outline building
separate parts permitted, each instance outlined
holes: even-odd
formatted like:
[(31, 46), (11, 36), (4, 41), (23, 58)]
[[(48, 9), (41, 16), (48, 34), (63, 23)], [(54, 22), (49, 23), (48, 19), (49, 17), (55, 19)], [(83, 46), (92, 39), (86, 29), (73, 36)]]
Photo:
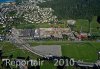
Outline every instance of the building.
[(70, 29), (68, 28), (41, 28), (39, 29), (40, 33), (40, 37), (43, 38), (51, 37), (52, 36), (56, 38), (63, 38), (63, 34), (68, 35), (69, 32), (70, 34)]
[(69, 35), (70, 31), (70, 29), (68, 28), (38, 28), (36, 29), (18, 29), (18, 33), (17, 31), (19, 37), (23, 39), (28, 39), (41, 38), (48, 38), (52, 37), (57, 38), (63, 38), (63, 35)]

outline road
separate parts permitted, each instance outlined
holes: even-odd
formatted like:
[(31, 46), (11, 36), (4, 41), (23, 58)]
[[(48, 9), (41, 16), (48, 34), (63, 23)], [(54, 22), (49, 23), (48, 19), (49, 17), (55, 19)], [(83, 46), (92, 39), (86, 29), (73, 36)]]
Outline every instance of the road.
[(8, 37), (11, 43), (12, 43), (18, 47), (18, 48), (22, 48), (27, 50), (33, 53), (34, 54), (35, 54), (41, 57), (45, 57), (46, 55), (43, 54), (43, 53), (32, 48), (32, 46), (19, 37), (18, 36), (18, 31), (17, 30), (13, 28), (12, 30), (12, 34)]

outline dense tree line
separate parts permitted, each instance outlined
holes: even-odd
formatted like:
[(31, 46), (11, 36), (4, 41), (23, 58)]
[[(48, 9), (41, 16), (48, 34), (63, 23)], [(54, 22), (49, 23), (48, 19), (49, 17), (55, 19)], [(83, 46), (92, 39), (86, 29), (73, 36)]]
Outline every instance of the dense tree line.
[(41, 3), (38, 5), (41, 7), (49, 7), (53, 8), (55, 12), (53, 13), (55, 14), (60, 18), (61, 18), (64, 19), (62, 18), (67, 19), (81, 19), (79, 18), (83, 19), (83, 18), (87, 19), (91, 19), (92, 16), (100, 16), (100, 3), (99, 5), (100, 1), (100, 0), (51, 0), (49, 1), (45, 1), (47, 2)]
[(16, 0), (14, 1), (18, 4), (22, 2), (22, 0)]

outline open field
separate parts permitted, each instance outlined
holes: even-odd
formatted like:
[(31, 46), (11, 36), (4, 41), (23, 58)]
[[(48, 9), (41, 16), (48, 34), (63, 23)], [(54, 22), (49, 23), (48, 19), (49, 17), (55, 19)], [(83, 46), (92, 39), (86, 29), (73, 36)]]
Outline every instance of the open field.
[(77, 60), (82, 60), (90, 62), (95, 62), (96, 61), (98, 57), (97, 56), (97, 52), (100, 51), (100, 42), (74, 42), (60, 41), (51, 41), (43, 42), (45, 41), (41, 42), (43, 41), (39, 42), (33, 42), (32, 44), (33, 46), (38, 45), (61, 45), (62, 47), (62, 52), (63, 56), (67, 56), (73, 58), (75, 58)]
[[(62, 47), (62, 55), (65, 56), (72, 58), (74, 58), (76, 60), (81, 60), (89, 62), (95, 62), (97, 60), (98, 56), (97, 57), (97, 52), (100, 51), (100, 42), (75, 42), (61, 41), (39, 41), (41, 42), (36, 42), (30, 43), (34, 46), (41, 45), (61, 45)], [(8, 56), (12, 54), (15, 56), (13, 57), (19, 57), (17, 56), (25, 57), (29, 56), (34, 59), (35, 59), (39, 56), (37, 56), (31, 53), (26, 51), (27, 50), (22, 50), (15, 47), (13, 46), (15, 45), (13, 45), (8, 42), (0, 42), (0, 46), (3, 50), (4, 56)], [(49, 69), (49, 67), (53, 69), (55, 69), (55, 68), (51, 62), (45, 62), (43, 66), (41, 66), (41, 69), (45, 69), (45, 67), (48, 69)]]
[(68, 56), (76, 59), (77, 60), (81, 60), (91, 62), (95, 62), (97, 60), (98, 56), (97, 52), (100, 51), (100, 43), (94, 43), (96, 42), (90, 43), (92, 42), (87, 42), (85, 43), (67, 43), (66, 45), (62, 45), (62, 48), (63, 56)]
[(59, 27), (59, 25), (62, 29), (64, 26), (64, 24), (47, 24), (49, 23), (36, 24), (35, 23), (31, 24), (30, 23), (28, 24), (21, 24), (15, 25), (16, 28), (21, 29), (28, 29), (41, 28), (46, 28), (55, 27)]
[[(74, 30), (84, 32), (88, 32), (89, 30), (89, 21), (84, 19), (77, 19), (76, 22), (74, 29)], [(94, 18), (93, 16), (91, 23), (90, 21), (91, 25), (91, 32), (94, 33), (98, 33), (99, 32), (100, 34), (100, 30), (96, 28), (99, 27), (100, 27), (100, 24), (96, 21), (97, 19), (96, 15)]]
[(14, 59), (15, 58), (18, 57), (23, 57), (27, 58), (29, 55), (31, 59), (32, 58), (36, 59), (38, 56), (37, 56), (25, 50), (20, 50), (22, 49), (17, 48), (12, 44), (8, 42), (0, 42), (0, 47), (3, 51), (3, 56), (8, 56), (8, 57), (13, 54)]
[[(17, 28), (20, 29), (28, 29), (41, 28), (46, 28), (55, 27), (59, 27), (63, 28), (67, 27), (67, 21), (66, 20), (62, 20), (62, 23), (56, 24), (40, 23), (39, 24), (33, 23), (33, 24), (25, 22), (25, 23), (17, 24), (13, 25)], [(78, 31), (81, 32), (79, 31), (84, 32), (89, 32), (89, 21), (85, 19), (77, 19), (75, 24), (73, 28), (74, 31)], [(97, 17), (95, 17), (97, 16), (93, 17), (91, 23), (90, 21), (91, 27), (91, 33), (100, 33), (100, 29), (96, 29), (99, 27), (100, 27), (100, 25), (97, 21)]]

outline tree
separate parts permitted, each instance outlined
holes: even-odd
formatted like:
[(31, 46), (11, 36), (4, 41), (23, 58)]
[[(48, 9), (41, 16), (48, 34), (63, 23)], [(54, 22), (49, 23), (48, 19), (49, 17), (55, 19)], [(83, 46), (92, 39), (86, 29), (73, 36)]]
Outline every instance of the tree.
[(1, 49), (0, 52), (0, 58), (2, 58), (2, 54), (3, 54)]
[(87, 16), (92, 16), (90, 15), (95, 16), (96, 16), (100, 15), (100, 6), (99, 8), (100, 4), (99, 5), (100, 1), (100, 0), (51, 0), (43, 3), (41, 3), (39, 4), (41, 8), (42, 7), (50, 7), (54, 10), (54, 14), (57, 15), (61, 20), (61, 18), (64, 19), (84, 19), (85, 18), (86, 20)]
[(100, 25), (100, 16), (97, 17), (97, 21)]
[(13, 54), (12, 53), (9, 57), (9, 59), (12, 59), (13, 58)]
[(21, 0), (15, 0), (17, 4), (21, 3), (23, 1)]

